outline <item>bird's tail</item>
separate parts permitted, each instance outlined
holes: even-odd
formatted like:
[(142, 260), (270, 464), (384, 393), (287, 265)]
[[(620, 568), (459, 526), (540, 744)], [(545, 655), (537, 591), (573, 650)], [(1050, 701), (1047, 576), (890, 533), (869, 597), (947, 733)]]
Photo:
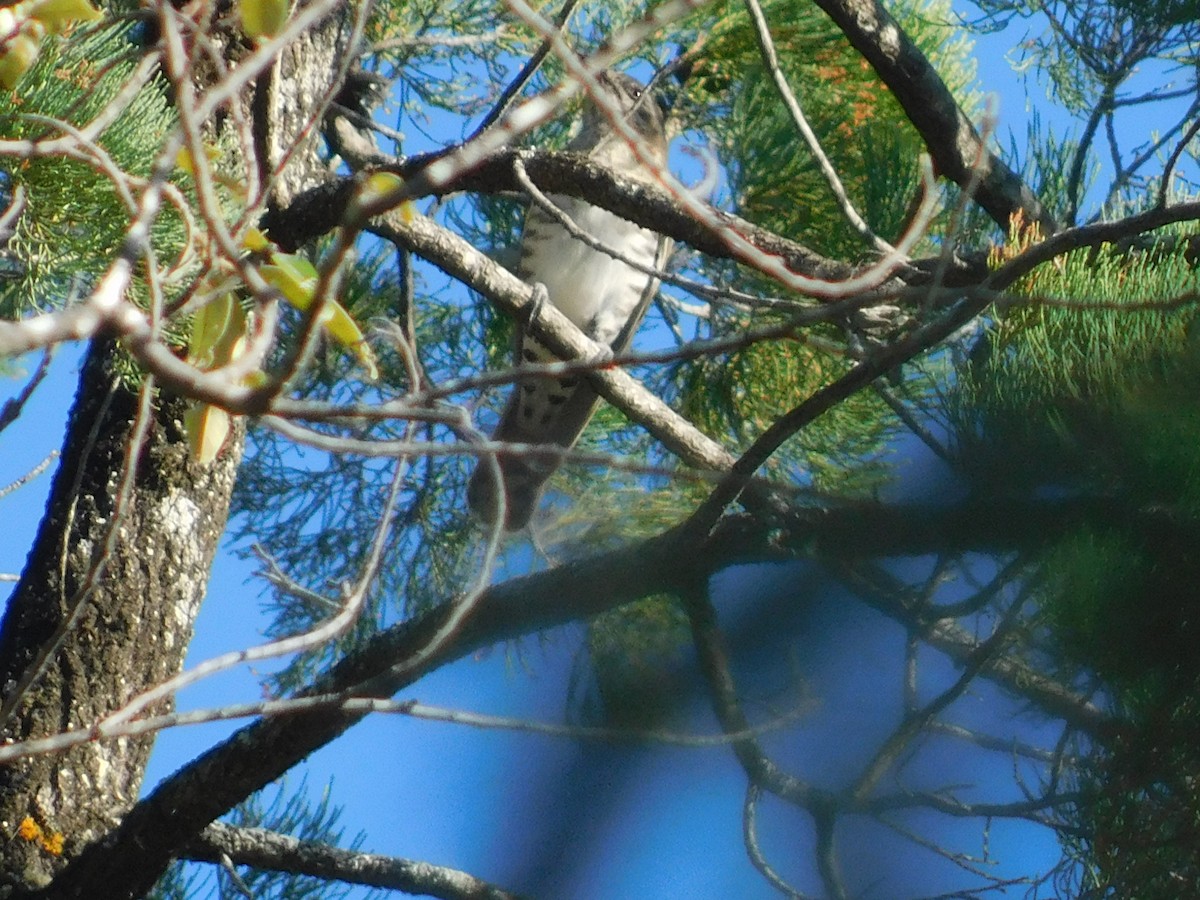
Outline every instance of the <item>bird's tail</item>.
[(494, 466), (489, 458), (481, 458), (469, 482), (467, 496), (470, 509), (486, 523), (493, 524), (499, 516), (499, 496), (496, 490), (497, 468), (503, 487), (505, 528), (511, 532), (525, 527), (531, 517), (545, 483), (557, 466), (547, 467), (543, 462), (515, 456), (499, 455)]
[(488, 457), (481, 457), (468, 486), (468, 503), (472, 511), (484, 521), (492, 525), (498, 518), (498, 495), (496, 489), (496, 472), (498, 468), (503, 487), (505, 504), (505, 528), (511, 531), (522, 529), (531, 518), (545, 484), (561, 465), (564, 453), (574, 444), (590, 419), (600, 399), (591, 385), (584, 382), (574, 387), (549, 423), (527, 424), (521, 415), (520, 390), (515, 391), (492, 437), (495, 442), (540, 446), (541, 450), (527, 448), (497, 455), (495, 466)]

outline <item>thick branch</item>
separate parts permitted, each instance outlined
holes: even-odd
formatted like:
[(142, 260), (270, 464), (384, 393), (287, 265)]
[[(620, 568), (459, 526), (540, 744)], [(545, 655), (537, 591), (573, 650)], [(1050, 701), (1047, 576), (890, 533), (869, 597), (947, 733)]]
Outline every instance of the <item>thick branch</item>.
[[(660, 187), (625, 179), (580, 154), (511, 149), (496, 152), (474, 169), (461, 174), (438, 193), (445, 194), (463, 191), (491, 194), (522, 191), (513, 162), (519, 157), (531, 181), (544, 192), (578, 197), (716, 258), (734, 258), (734, 254), (714, 231), (681, 208), (677, 200)], [(286, 247), (299, 246), (338, 227), (356, 184), (351, 178), (336, 178), (298, 197), (287, 209), (271, 211), (265, 223), (273, 239)], [(713, 210), (717, 222), (737, 232), (766, 255), (780, 258), (790, 270), (803, 276), (833, 282), (849, 279), (860, 271), (857, 266), (822, 256), (797, 242), (778, 235), (730, 213)], [(943, 284), (978, 283), (987, 273), (956, 261), (942, 279)], [(428, 157), (413, 157), (388, 168), (406, 179), (421, 171), (432, 159)], [(925, 284), (933, 267), (917, 264), (910, 271), (898, 273), (900, 278), (912, 284)]]
[[(389, 697), (429, 672), (480, 647), (567, 622), (585, 618), (649, 594), (671, 590), (705, 554), (685, 544), (679, 531), (670, 531), (640, 544), (489, 588), (461, 629), (428, 655), (421, 654), (457, 609), (452, 601), (377, 636), (362, 650), (350, 655), (314, 684), (306, 694)], [(105, 885), (106, 897), (114, 899), (143, 897), (172, 859), (210, 822), (332, 740), (363, 717), (330, 710), (265, 719), (246, 727), (167, 779), (133, 809), (118, 829), (87, 849), (41, 896), (57, 898), (94, 898), (96, 885)], [(422, 656), (419, 665), (406, 662)]]
[[(532, 291), (528, 285), (488, 258), (460, 237), (424, 218), (409, 219), (389, 213), (374, 231), (398, 246), (416, 253), (485, 295), (511, 316), (528, 322), (532, 305)], [(627, 373), (618, 368), (598, 368), (587, 373), (600, 393), (638, 422), (688, 465), (700, 469), (716, 471), (728, 470), (735, 459)], [(591, 341), (556, 307), (545, 303), (529, 328), (541, 342), (567, 359), (602, 359), (603, 349)]]
[[(1055, 509), (1059, 509), (1060, 528), (1078, 520), (1078, 514), (1048, 503), (1042, 519), (1022, 523), (1019, 516), (995, 516), (982, 503), (938, 512), (931, 507), (869, 507), (812, 513), (807, 522), (794, 522), (785, 536), (776, 522), (727, 519), (712, 535), (696, 535), (681, 526), (634, 545), (491, 587), (461, 629), (418, 665), (408, 665), (441, 629), (456, 607), (452, 601), (377, 636), (362, 650), (350, 655), (311, 687), (307, 695), (390, 696), (433, 670), (482, 647), (567, 622), (577, 621), (653, 593), (678, 593), (725, 566), (750, 559), (778, 558), (782, 548), (797, 547), (788, 557), (809, 555), (812, 538), (831, 528), (843, 538), (869, 534), (871, 518), (883, 522), (883, 533), (893, 535), (895, 551), (889, 551), (880, 538), (863, 542), (862, 551), (886, 556), (921, 550), (904, 532), (904, 521), (911, 529), (928, 518), (940, 518), (943, 528), (977, 532), (982, 546), (995, 550), (1005, 537), (994, 521), (1007, 522), (1009, 543), (1026, 547), (1031, 529), (1048, 526)], [(111, 898), (140, 896), (166, 866), (202, 829), (233, 806), (348, 729), (363, 716), (330, 710), (265, 719), (246, 727), (165, 781), (134, 809), (109, 840), (91, 847), (55, 884), (52, 897), (88, 897), (96, 883), (109, 885)], [(1062, 687), (1021, 664), (993, 663), (987, 675), (1095, 736), (1105, 734), (1110, 721)], [(951, 655), (969, 655), (974, 645), (967, 635), (952, 634), (940, 625), (926, 639)], [(933, 543), (924, 550), (944, 549), (938, 528), (917, 529)], [(905, 609), (888, 607), (888, 615), (907, 616)]]

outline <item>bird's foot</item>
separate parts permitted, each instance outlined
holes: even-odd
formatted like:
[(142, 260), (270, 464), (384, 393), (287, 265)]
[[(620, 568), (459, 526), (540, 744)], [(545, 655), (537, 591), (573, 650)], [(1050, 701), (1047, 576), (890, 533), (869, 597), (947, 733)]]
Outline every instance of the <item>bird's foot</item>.
[(531, 324), (537, 321), (540, 317), (546, 305), (549, 301), (549, 295), (546, 286), (540, 282), (533, 282), (531, 298), (525, 310), (526, 323)]

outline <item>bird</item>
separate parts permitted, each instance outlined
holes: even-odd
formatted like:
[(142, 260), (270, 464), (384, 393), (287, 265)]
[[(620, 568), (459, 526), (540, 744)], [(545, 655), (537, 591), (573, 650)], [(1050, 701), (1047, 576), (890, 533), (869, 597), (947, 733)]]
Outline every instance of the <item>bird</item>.
[[(545, 289), (544, 299), (563, 313), (591, 339), (619, 353), (626, 349), (659, 285), (657, 278), (577, 239), (547, 210), (533, 202), (526, 213), (517, 276)], [(580, 132), (567, 146), (624, 177), (650, 183), (655, 181), (655, 169), (666, 166), (668, 141), (664, 109), (640, 81), (623, 73), (608, 70), (596, 78), (602, 91), (621, 111), (626, 122), (639, 137), (649, 159), (644, 163), (593, 100), (585, 99)], [(568, 377), (528, 376), (517, 382), (491, 439), (496, 442), (572, 447), (594, 414), (600, 398), (586, 377), (574, 374)], [(550, 194), (549, 200), (584, 233), (641, 266), (661, 272), (672, 247), (669, 239), (578, 198)], [(561, 455), (513, 454), (497, 456), (505, 500), (505, 529), (512, 531), (523, 529), (532, 517), (545, 484), (561, 464)], [(494, 524), (498, 510), (494, 467), (485, 459), (479, 462), (468, 486), (468, 505), (485, 523)], [(516, 330), (517, 362), (528, 363), (554, 362), (558, 357), (518, 326)]]

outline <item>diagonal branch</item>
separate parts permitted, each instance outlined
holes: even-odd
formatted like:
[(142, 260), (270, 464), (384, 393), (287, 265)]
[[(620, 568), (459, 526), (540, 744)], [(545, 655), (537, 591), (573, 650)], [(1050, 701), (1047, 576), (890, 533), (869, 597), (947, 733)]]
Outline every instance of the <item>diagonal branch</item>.
[[(547, 347), (569, 359), (596, 359), (602, 356), (601, 348), (587, 337), (562, 313), (550, 304), (543, 304), (532, 322), (533, 291), (527, 284), (485, 256), (460, 237), (421, 217), (410, 217), (389, 213), (381, 217), (373, 230), (382, 237), (421, 256), (486, 295), (509, 315), (530, 322), (531, 330)], [(588, 373), (602, 395), (619, 406), (690, 466), (710, 470), (726, 470), (734, 463), (731, 455), (620, 368), (599, 368)]]
[[(681, 531), (671, 530), (638, 544), (534, 575), (511, 580), (484, 591), (471, 616), (448, 639), (413, 662), (443, 630), (459, 604), (452, 598), (427, 613), (378, 635), (359, 651), (349, 655), (312, 685), (305, 695), (331, 698), (357, 696), (388, 697), (435, 669), (484, 646), (590, 616), (652, 593), (669, 591), (685, 577), (693, 577), (694, 560), (710, 558), (687, 543)], [(80, 854), (44, 896), (90, 898), (101, 883), (112, 900), (141, 897), (149, 890), (166, 866), (205, 826), (357, 723), (366, 714), (319, 710), (261, 720), (242, 729), (164, 781), (131, 811), (118, 828)]]
[(1039, 222), (1045, 235), (1055, 232), (1057, 225), (1029, 188), (992, 150), (988, 149), (940, 76), (907, 34), (877, 0), (816, 0), (817, 5), (824, 10), (875, 70), (923, 138), (938, 173), (965, 189), (975, 176), (979, 179), (973, 197), (1002, 229), (1007, 229), (1012, 215), (1020, 210), (1026, 222)]
[[(1103, 709), (1090, 702), (1070, 685), (1047, 675), (1015, 656), (998, 656), (989, 661), (982, 670), (982, 676), (1020, 697), (1026, 698), (1047, 714), (1060, 718), (1088, 737), (1101, 741), (1112, 739), (1118, 733), (1119, 723)], [(883, 614), (921, 633), (922, 640), (945, 655), (959, 665), (966, 666), (976, 659), (981, 645), (971, 633), (956, 625), (944, 622), (930, 625), (921, 621), (904, 597), (902, 583), (876, 566), (866, 573), (862, 568), (834, 564), (833, 569), (841, 580), (865, 602)]]

